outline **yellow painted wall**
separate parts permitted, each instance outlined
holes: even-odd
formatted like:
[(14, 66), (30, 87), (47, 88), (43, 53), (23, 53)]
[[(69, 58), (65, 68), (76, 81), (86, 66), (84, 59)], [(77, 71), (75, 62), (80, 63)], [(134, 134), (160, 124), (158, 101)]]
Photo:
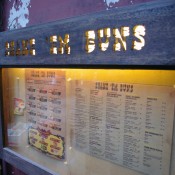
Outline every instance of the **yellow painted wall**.
[[(66, 78), (67, 80), (74, 79), (90, 80), (95, 81), (97, 80), (102, 81), (109, 81), (114, 82), (112, 81), (118, 82), (133, 83), (142, 84), (161, 85), (174, 86), (175, 84), (175, 70), (134, 70), (114, 69), (116, 70), (108, 69), (62, 69), (66, 71)], [(12, 68), (10, 69), (9, 70), (9, 78), (15, 83), (12, 79), (14, 79), (18, 76), (22, 81), (20, 82), (24, 83), (25, 73), (25, 69), (21, 68)]]
[(68, 70), (67, 71), (67, 78), (76, 79), (89, 80), (96, 81), (94, 80), (107, 81), (113, 81), (118, 82), (133, 83), (142, 84), (161, 85), (166, 85), (171, 86), (175, 85), (175, 72), (174, 70), (170, 71), (164, 70), (113, 70), (109, 69), (105, 70), (100, 70), (94, 69), (89, 70), (77, 69), (70, 69)]

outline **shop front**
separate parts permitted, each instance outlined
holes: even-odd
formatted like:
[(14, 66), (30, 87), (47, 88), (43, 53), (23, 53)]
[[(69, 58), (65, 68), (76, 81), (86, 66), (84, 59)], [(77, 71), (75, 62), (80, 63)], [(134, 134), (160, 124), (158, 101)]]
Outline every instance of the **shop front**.
[(106, 11), (20, 29), (0, 33), (0, 66), (1, 91), (0, 108), (1, 116), (0, 155), (4, 169), (2, 173), (6, 173), (7, 163), (27, 174), (92, 175), (139, 175), (143, 174), (150, 175), (173, 175), (175, 171), (175, 131), (174, 127), (175, 105), (175, 49), (174, 45), (175, 37), (175, 3), (171, 1), (156, 1), (139, 5)]

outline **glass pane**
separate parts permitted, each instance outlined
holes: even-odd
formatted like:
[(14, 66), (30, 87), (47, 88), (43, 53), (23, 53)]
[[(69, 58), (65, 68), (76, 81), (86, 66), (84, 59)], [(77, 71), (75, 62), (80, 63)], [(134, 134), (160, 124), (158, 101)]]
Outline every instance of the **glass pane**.
[(109, 70), (87, 69), (51, 69), (7, 68), (3, 70), (3, 93), (4, 115), (6, 134), (6, 143), (7, 147), (61, 175), (116, 175), (116, 173), (122, 175), (140, 175), (144, 173), (150, 175), (153, 173), (166, 175), (170, 174), (170, 170), (172, 146), (175, 94), (174, 83), (175, 85), (175, 71), (151, 70)]

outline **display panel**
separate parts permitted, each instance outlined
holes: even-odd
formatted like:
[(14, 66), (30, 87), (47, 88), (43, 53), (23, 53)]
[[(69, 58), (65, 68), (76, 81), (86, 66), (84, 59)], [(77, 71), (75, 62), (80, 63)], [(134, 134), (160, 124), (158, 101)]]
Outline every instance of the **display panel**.
[(71, 104), (73, 117), (73, 126), (72, 130), (73, 134), (73, 146), (79, 150), (84, 152), (92, 156), (112, 162), (150, 175), (154, 172), (156, 174), (169, 174), (169, 168), (166, 164), (170, 164), (171, 150), (171, 143), (174, 114), (174, 88), (172, 87), (133, 84), (129, 84), (112, 82), (105, 82), (99, 81), (95, 82), (89, 81), (76, 80), (71, 82), (72, 92), (72, 100)]
[(47, 70), (42, 69), (38, 70), (28, 69), (30, 70), (26, 70), (25, 76), (26, 84), (26, 114), (27, 122), (30, 126), (29, 127), (28, 135), (29, 139), (29, 144), (33, 146), (46, 153), (61, 159), (65, 159), (65, 135), (66, 127), (65, 129), (66, 118), (65, 111), (66, 113), (65, 100), (66, 91), (65, 88), (65, 72), (57, 70)]
[(115, 175), (117, 171), (120, 175), (126, 175), (153, 174), (151, 173), (165, 175), (170, 174), (170, 170), (172, 147), (172, 141), (174, 114), (175, 94), (174, 88), (175, 80), (175, 71), (123, 70), (101, 70), (79, 69), (3, 69), (3, 87), (4, 117), (7, 133), (6, 138), (7, 146), (13, 150), (61, 175), (69, 174), (80, 175), (84, 174)]

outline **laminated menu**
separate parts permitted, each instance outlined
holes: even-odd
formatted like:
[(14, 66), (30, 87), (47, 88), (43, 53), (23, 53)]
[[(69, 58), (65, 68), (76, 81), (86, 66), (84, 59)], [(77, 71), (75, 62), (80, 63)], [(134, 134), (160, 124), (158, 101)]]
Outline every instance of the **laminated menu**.
[(27, 120), (30, 127), (28, 131), (29, 140), (29, 144), (42, 151), (43, 152), (63, 160), (65, 157), (65, 132), (66, 134), (65, 127), (66, 123), (65, 108), (65, 92), (66, 94), (65, 87), (65, 72), (63, 71), (52, 69), (26, 69), (26, 110)]
[(167, 175), (169, 172), (171, 153), (172, 137), (174, 113), (175, 95), (175, 91), (173, 87), (149, 85), (108, 82), (97, 82), (77, 80), (70, 81), (71, 93), (71, 100), (72, 127), (71, 131), (72, 137), (72, 146), (77, 149), (92, 156), (138, 171), (148, 175), (156, 174)]

